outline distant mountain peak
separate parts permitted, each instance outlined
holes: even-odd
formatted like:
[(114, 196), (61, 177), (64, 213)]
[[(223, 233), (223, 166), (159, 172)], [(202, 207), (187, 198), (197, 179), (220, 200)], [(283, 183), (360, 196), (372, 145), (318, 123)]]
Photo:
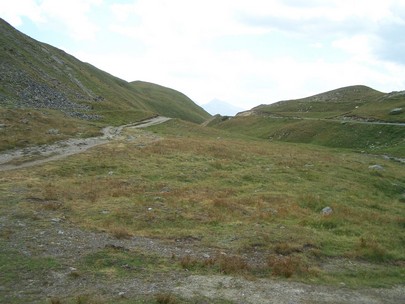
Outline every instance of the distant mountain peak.
[(206, 110), (206, 111), (212, 115), (219, 114), (223, 116), (234, 116), (239, 112), (246, 110), (242, 108), (231, 104), (225, 101), (216, 98), (201, 106)]

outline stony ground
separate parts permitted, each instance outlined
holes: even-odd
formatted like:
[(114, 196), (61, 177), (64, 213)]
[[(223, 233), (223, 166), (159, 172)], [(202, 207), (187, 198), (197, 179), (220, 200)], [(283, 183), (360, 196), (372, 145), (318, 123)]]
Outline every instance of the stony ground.
[[(87, 231), (75, 227), (67, 220), (57, 217), (55, 211), (43, 211), (36, 214), (34, 218), (16, 216), (19, 210), (11, 210), (0, 218), (0, 230), (5, 231), (13, 231), (4, 239), (3, 232), (2, 250), (13, 250), (24, 256), (31, 257), (51, 257), (57, 260), (61, 266), (56, 270), (45, 271), (40, 273), (24, 272), (19, 274), (21, 279), (17, 282), (0, 283), (0, 299), (22, 303), (43, 303), (47, 299), (68, 297), (83, 293), (102, 295), (103, 299), (119, 299), (123, 297), (133, 299), (143, 296), (151, 296), (161, 293), (170, 293), (184, 298), (225, 299), (235, 303), (390, 303), (403, 303), (405, 299), (405, 291), (403, 287), (397, 287), (390, 289), (368, 289), (355, 290), (347, 288), (343, 285), (336, 287), (305, 284), (282, 280), (266, 279), (253, 279), (240, 276), (212, 275), (195, 275), (181, 269), (163, 273), (155, 272), (151, 274), (141, 269), (132, 269), (129, 276), (111, 281), (108, 277), (93, 275), (81, 272), (80, 265), (82, 258), (107, 248), (137, 254), (141, 252), (164, 258), (168, 260), (186, 255), (203, 258), (218, 254), (217, 249), (200, 247), (198, 240), (182, 239), (166, 241), (141, 237), (120, 240), (106, 233)], [(247, 257), (250, 263), (258, 262), (259, 257)]]

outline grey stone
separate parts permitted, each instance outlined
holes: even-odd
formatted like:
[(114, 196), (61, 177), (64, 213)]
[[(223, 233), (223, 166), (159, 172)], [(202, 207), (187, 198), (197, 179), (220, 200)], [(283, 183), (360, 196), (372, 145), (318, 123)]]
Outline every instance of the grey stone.
[(331, 207), (327, 206), (328, 207), (323, 208), (321, 212), (322, 215), (331, 215), (333, 213), (333, 209)]
[(397, 115), (403, 113), (403, 108), (393, 108), (395, 109), (391, 109), (389, 113), (391, 115)]
[(377, 165), (370, 165), (368, 168), (372, 170), (375, 170), (380, 171), (385, 169), (381, 166), (382, 165), (375, 164)]
[(47, 133), (47, 134), (54, 135), (58, 135), (60, 133), (59, 129), (56, 129), (52, 128), (48, 130)]

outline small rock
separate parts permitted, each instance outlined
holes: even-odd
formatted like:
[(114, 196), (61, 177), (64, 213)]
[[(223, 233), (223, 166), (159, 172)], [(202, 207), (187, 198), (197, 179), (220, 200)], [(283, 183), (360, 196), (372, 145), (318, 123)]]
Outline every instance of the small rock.
[(52, 129), (48, 129), (47, 134), (54, 135), (58, 135), (60, 133), (59, 129), (58, 129), (50, 128)]
[(0, 130), (2, 128), (6, 128), (6, 124), (0, 124)]
[(389, 113), (391, 115), (397, 115), (403, 113), (403, 108), (393, 108), (395, 109), (391, 109)]
[(110, 212), (107, 210), (103, 210), (102, 209), (101, 214), (107, 214)]
[(150, 206), (148, 209), (148, 211), (152, 211), (153, 210)]
[(61, 222), (61, 219), (59, 218), (52, 218), (51, 221), (55, 223), (57, 223)]
[(125, 292), (122, 291), (118, 293), (119, 298), (120, 297), (124, 297), (125, 296)]
[(321, 212), (321, 214), (327, 216), (332, 214), (333, 213), (333, 209), (331, 207), (327, 206), (328, 207), (323, 208)]
[(58, 233), (59, 235), (63, 235), (65, 233), (61, 230), (59, 230)]
[(382, 165), (375, 164), (377, 165), (370, 165), (368, 168), (372, 170), (375, 170), (380, 171), (385, 169), (381, 166)]
[(115, 173), (113, 171), (109, 171), (108, 174), (110, 176), (111, 176)]
[(209, 259), (210, 257), (210, 255), (205, 253), (204, 252), (203, 256), (205, 259)]

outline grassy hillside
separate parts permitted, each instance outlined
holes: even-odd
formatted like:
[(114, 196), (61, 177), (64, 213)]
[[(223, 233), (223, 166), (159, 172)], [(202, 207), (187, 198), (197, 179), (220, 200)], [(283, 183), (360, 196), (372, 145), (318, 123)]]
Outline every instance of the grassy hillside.
[[(66, 124), (83, 126), (87, 123), (91, 129), (91, 125), (122, 124), (138, 120), (157, 114), (180, 118), (199, 123), (211, 116), (183, 94), (170, 89), (155, 85), (143, 83), (132, 84), (106, 73), (87, 63), (82, 62), (61, 50), (35, 40), (14, 29), (5, 21), (0, 19), (0, 75), (1, 79), (0, 96), (0, 116), (5, 118), (0, 124), (9, 125), (8, 131), (21, 127), (10, 122), (14, 118), (6, 116), (12, 110), (18, 111), (22, 116), (39, 111), (62, 119)], [(41, 126), (41, 121), (37, 120), (38, 115), (31, 115), (28, 128), (35, 132), (40, 129), (39, 133), (29, 137), (28, 141), (38, 137), (44, 131)], [(52, 120), (48, 120), (49, 124), (46, 128), (56, 127)], [(82, 119), (83, 123), (78, 123), (77, 119)]]
[(395, 108), (405, 108), (405, 94), (401, 92), (386, 94), (367, 87), (358, 85), (354, 86), (346, 87), (330, 91), (301, 99), (281, 101), (270, 105), (263, 105), (253, 108), (251, 111), (257, 115), (289, 117), (324, 118), (329, 118), (350, 117), (359, 119), (374, 120), (379, 120), (393, 122), (405, 122), (405, 110), (401, 113), (394, 115), (390, 114), (390, 111)]
[[(374, 153), (388, 153), (400, 157), (405, 157), (405, 126), (399, 125), (405, 122), (405, 95), (402, 91), (385, 94), (364, 86), (352, 86), (331, 91), (302, 99), (283, 101), (274, 104), (258, 106), (231, 119), (219, 119), (213, 120), (207, 125), (213, 127), (272, 141), (282, 141), (322, 145), (330, 147), (354, 149)], [(397, 108), (403, 109), (393, 115), (392, 110)], [(379, 124), (385, 121), (389, 124)]]
[(210, 115), (204, 110), (185, 95), (182, 93), (175, 90), (151, 83), (139, 81), (133, 81), (130, 85), (139, 95), (142, 99), (143, 103), (150, 109), (158, 113), (161, 113), (169, 117), (174, 117), (193, 122), (200, 123), (206, 120)]

